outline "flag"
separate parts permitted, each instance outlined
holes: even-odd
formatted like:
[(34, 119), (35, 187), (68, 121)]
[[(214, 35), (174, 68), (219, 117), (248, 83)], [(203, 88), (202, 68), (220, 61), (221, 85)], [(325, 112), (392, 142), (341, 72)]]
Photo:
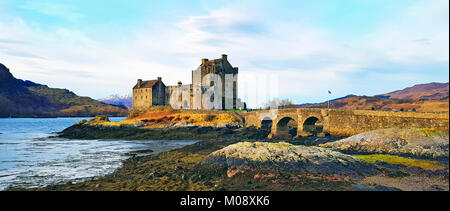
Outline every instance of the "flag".
[(330, 90), (327, 91), (329, 92), (327, 93), (332, 94)]

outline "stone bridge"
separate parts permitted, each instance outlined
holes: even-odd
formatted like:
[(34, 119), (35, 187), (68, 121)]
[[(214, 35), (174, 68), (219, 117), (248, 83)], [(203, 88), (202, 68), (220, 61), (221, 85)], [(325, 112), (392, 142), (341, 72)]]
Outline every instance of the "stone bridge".
[(388, 128), (433, 128), (443, 130), (448, 130), (449, 126), (449, 113), (427, 113), (405, 112), (357, 110), (316, 109), (306, 109), (300, 108), (298, 109), (282, 109), (272, 112), (268, 110), (250, 112), (241, 114), (245, 119), (245, 123), (247, 127), (251, 126), (270, 131), (270, 136), (285, 137), (316, 135), (322, 136), (326, 135), (341, 136), (349, 136), (372, 130)]

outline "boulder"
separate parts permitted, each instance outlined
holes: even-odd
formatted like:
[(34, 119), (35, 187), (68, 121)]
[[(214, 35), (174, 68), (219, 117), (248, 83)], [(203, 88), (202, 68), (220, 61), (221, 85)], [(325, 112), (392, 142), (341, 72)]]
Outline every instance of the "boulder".
[(193, 125), (187, 122), (177, 122), (179, 123), (175, 123), (172, 127), (178, 128), (179, 127), (188, 127), (193, 126)]
[(376, 153), (383, 154), (406, 155), (437, 158), (440, 157), (449, 157), (449, 136), (441, 131), (429, 129), (404, 129), (392, 128), (390, 129), (384, 129), (371, 131), (352, 136), (338, 141), (318, 145), (324, 148), (329, 148), (356, 153)]
[(84, 121), (82, 120), (76, 123), (77, 124), (93, 125), (97, 125), (105, 122), (110, 122), (109, 118), (106, 116), (96, 116), (87, 121)]
[(210, 154), (203, 162), (223, 166), (230, 168), (239, 167), (237, 168), (248, 167), (268, 167), (283, 170), (294, 170), (302, 172), (314, 173), (331, 174), (362, 175), (369, 175), (378, 173), (378, 170), (372, 165), (361, 161), (357, 158), (335, 151), (318, 147), (297, 146), (282, 142), (278, 143), (256, 142), (243, 142), (231, 145)]

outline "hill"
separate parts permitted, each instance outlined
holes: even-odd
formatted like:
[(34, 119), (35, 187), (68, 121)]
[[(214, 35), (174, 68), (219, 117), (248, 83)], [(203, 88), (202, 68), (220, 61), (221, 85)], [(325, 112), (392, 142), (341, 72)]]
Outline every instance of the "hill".
[(63, 117), (86, 116), (104, 115), (115, 116), (126, 116), (128, 112), (126, 107), (109, 105), (95, 100), (88, 97), (81, 97), (68, 90), (64, 89), (49, 88), (48, 86), (28, 81), (21, 80), (14, 77), (6, 66), (0, 63), (0, 117)]
[(448, 100), (449, 96), (449, 83), (430, 83), (426, 84), (421, 84), (406, 88), (405, 89), (396, 91), (381, 95), (379, 96), (386, 96), (390, 98), (400, 99), (421, 100)]
[[(349, 95), (345, 97), (330, 100), (330, 108), (337, 109), (360, 110), (402, 110), (407, 111), (430, 112), (449, 112), (449, 103), (448, 99), (449, 95), (449, 83), (429, 83), (427, 84), (422, 84), (385, 94), (373, 96), (361, 96)], [(297, 105), (296, 107), (307, 108), (328, 108), (328, 102), (324, 102), (322, 103)]]

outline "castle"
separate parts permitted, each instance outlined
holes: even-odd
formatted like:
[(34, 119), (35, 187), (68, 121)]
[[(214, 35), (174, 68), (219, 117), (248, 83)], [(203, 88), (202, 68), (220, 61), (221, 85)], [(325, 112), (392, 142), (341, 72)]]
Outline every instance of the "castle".
[[(203, 59), (200, 65), (196, 70), (192, 70), (192, 84), (183, 85), (180, 81), (177, 85), (171, 86), (166, 86), (162, 81), (161, 76), (154, 80), (145, 81), (138, 79), (137, 83), (133, 88), (133, 109), (138, 110), (144, 110), (156, 106), (170, 106), (180, 109), (245, 109), (246, 105), (238, 97), (237, 78), (238, 72), (238, 68), (231, 65), (228, 60), (227, 55), (223, 54), (221, 58), (212, 60)], [(211, 90), (221, 86), (222, 90), (215, 90), (213, 95)], [(203, 96), (209, 93), (208, 98)], [(217, 92), (219, 96), (214, 96)], [(216, 103), (211, 104), (211, 100)], [(218, 98), (214, 101), (214, 97)]]

